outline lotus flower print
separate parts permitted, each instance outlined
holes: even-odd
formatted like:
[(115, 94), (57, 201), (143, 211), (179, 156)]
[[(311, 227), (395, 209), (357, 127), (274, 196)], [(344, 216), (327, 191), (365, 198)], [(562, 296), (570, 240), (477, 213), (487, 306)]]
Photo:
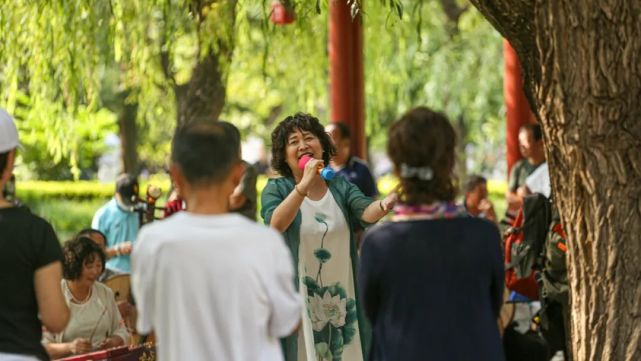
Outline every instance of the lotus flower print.
[(311, 315), (311, 319), (314, 331), (321, 331), (329, 323), (336, 328), (345, 325), (346, 311), (346, 299), (336, 295), (332, 296), (329, 291), (326, 291), (322, 298), (317, 294), (314, 294), (310, 301)]

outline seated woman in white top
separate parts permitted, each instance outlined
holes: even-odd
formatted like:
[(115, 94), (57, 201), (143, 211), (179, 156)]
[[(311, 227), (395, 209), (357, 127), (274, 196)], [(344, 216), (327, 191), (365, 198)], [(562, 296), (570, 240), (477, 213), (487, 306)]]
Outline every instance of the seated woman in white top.
[(120, 316), (113, 292), (106, 286), (96, 281), (103, 271), (105, 263), (105, 255), (101, 248), (88, 237), (79, 237), (65, 243), (64, 248), (63, 279), (61, 283), (62, 290), (71, 312), (70, 320), (67, 326), (61, 333), (53, 334), (48, 332), (44, 332), (44, 345), (51, 358), (59, 358), (128, 344), (130, 336)]

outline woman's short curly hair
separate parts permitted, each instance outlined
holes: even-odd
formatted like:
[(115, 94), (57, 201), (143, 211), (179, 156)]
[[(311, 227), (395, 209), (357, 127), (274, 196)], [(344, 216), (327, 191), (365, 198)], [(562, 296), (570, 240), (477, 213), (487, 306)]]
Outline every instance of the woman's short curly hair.
[(455, 162), (456, 132), (445, 115), (425, 107), (418, 107), (409, 111), (393, 124), (389, 130), (387, 152), (397, 171), (405, 167), (424, 169), (428, 167), (432, 170), (430, 179), (422, 179), (416, 176), (401, 176), (402, 201), (409, 204), (428, 204), (438, 201), (453, 201), (456, 196), (457, 190), (453, 173)]
[(104, 271), (106, 258), (105, 254), (101, 247), (88, 237), (85, 236), (81, 236), (65, 242), (63, 250), (64, 259), (63, 266), (63, 277), (68, 280), (76, 280), (80, 278), (82, 271), (84, 265), (94, 261), (95, 257), (99, 257)]
[(296, 130), (306, 131), (311, 133), (316, 136), (319, 140), (323, 149), (323, 160), (327, 166), (331, 157), (336, 154), (336, 149), (330, 137), (325, 131), (319, 120), (315, 117), (309, 114), (299, 112), (293, 115), (287, 117), (279, 123), (272, 133), (272, 168), (281, 175), (287, 177), (293, 177), (293, 174), (287, 163), (286, 154), (286, 149), (289, 136)]

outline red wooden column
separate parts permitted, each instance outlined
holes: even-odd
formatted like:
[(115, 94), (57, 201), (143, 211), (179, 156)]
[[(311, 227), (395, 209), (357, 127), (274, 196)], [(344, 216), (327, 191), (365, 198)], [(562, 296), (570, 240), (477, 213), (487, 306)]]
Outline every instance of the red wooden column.
[(534, 121), (524, 90), (524, 85), (522, 76), (520, 63), (516, 53), (507, 40), (504, 40), (504, 62), (505, 66), (504, 75), (504, 94), (506, 109), (507, 124), (506, 133), (507, 157), (507, 168), (509, 173), (513, 164), (522, 158), (519, 150), (518, 135), (521, 126)]
[(363, 158), (367, 156), (365, 137), (364, 75), (363, 66), (363, 32), (361, 18), (352, 19), (347, 1), (343, 0), (330, 1), (329, 37), (330, 95), (331, 122), (343, 122), (350, 126), (352, 133), (352, 153), (357, 156)]

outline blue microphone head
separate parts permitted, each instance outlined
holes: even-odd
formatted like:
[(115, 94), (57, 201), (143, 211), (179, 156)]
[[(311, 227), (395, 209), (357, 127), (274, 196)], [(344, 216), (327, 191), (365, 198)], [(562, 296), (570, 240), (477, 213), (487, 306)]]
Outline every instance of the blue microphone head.
[(321, 170), (320, 175), (323, 179), (328, 180), (334, 179), (335, 173), (330, 167), (326, 167)]

